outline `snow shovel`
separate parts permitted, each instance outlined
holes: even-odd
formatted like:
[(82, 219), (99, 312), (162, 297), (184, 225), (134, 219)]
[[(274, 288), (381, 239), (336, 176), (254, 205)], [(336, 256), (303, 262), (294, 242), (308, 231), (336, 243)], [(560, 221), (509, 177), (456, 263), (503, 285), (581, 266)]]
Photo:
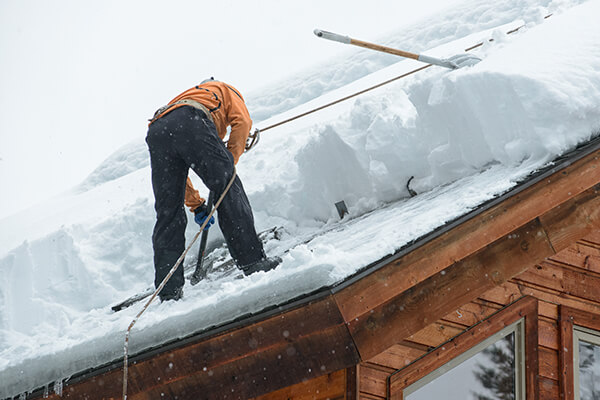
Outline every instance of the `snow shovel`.
[(440, 66), (451, 69), (455, 69), (476, 64), (482, 59), (469, 54), (461, 54), (445, 59), (441, 59), (421, 54), (417, 54), (396, 49), (355, 39), (338, 34), (318, 29), (315, 29), (314, 32), (316, 36), (326, 39), (346, 44), (350, 44), (382, 52), (416, 60), (422, 62)]
[[(202, 233), (199, 249), (197, 264), (195, 270), (190, 279), (190, 284), (195, 285), (207, 276), (207, 272), (203, 267), (203, 263), (207, 242), (208, 234), (208, 230), (204, 230)], [(214, 196), (211, 190), (207, 201), (207, 206), (210, 211), (213, 208)]]

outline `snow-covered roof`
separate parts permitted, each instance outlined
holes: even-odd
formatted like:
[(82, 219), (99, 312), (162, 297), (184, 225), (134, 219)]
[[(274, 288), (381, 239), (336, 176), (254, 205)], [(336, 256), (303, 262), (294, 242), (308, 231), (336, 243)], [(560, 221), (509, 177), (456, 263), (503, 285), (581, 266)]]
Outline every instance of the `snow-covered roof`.
[[(484, 40), (477, 53), (484, 60), (474, 67), (453, 71), (430, 68), (354, 99), (265, 133), (259, 147), (243, 157), (238, 168), (253, 207), (258, 231), (281, 226), (282, 237), (266, 242), (267, 254), (283, 254), (283, 264), (273, 271), (237, 280), (235, 274), (186, 286), (183, 300), (153, 305), (133, 329), (130, 352), (137, 353), (269, 309), (340, 283), (473, 210), (508, 191), (559, 156), (590, 140), (600, 127), (600, 75), (600, 55), (597, 50), (600, 31), (593, 16), (600, 11), (598, 3), (571, 1), (546, 21), (541, 17), (509, 37), (504, 33), (521, 25), (520, 21), (458, 39), (427, 51), (428, 55), (445, 57)], [(37, 208), (1, 220), (0, 284), (0, 397), (12, 396), (121, 358), (125, 330), (141, 305), (113, 314), (109, 305), (145, 289), (153, 280), (151, 232), (154, 220), (153, 203), (144, 146), (141, 140), (118, 151), (78, 188)], [(417, 68), (415, 61), (401, 61), (258, 124), (259, 128)], [(340, 222), (333, 203), (344, 199), (351, 213)], [(410, 199), (405, 185), (410, 175), (416, 177), (410, 186), (420, 194)], [(212, 248), (222, 243), (217, 229), (210, 231)], [(514, 7), (529, 10), (529, 2), (514, 1)], [(189, 225), (188, 236), (194, 235), (194, 227)]]
[[(506, 193), (432, 232), (337, 284), (250, 314), (240, 316), (235, 320), (140, 352), (129, 360), (130, 395), (161, 396), (169, 392), (184, 398), (223, 398), (246, 399), (369, 360), (391, 346), (424, 328), (431, 322), (459, 308), (464, 302), (477, 297), (540, 263), (549, 257), (572, 251), (572, 244), (600, 226), (598, 186), (600, 182), (600, 137), (555, 160), (555, 164), (536, 173)], [(64, 393), (70, 396), (92, 398), (120, 397), (122, 388), (122, 360), (118, 360), (76, 374), (68, 379)], [(51, 389), (47, 386), (36, 391), (32, 396), (40, 396)], [(56, 384), (60, 392), (62, 381)]]

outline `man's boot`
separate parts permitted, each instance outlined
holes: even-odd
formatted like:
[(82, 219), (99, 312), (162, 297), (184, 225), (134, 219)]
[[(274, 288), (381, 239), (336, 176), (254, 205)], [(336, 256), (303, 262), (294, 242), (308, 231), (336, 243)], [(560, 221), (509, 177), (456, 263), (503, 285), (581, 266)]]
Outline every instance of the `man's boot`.
[(172, 300), (176, 301), (182, 298), (183, 296), (183, 288), (177, 288), (173, 291), (168, 293), (161, 293), (165, 291), (163, 289), (159, 295), (159, 299), (160, 297), (161, 302)]
[(244, 274), (244, 275), (248, 276), (256, 272), (262, 271), (266, 272), (271, 270), (277, 267), (283, 260), (279, 257), (266, 257), (258, 261), (241, 267), (240, 268)]

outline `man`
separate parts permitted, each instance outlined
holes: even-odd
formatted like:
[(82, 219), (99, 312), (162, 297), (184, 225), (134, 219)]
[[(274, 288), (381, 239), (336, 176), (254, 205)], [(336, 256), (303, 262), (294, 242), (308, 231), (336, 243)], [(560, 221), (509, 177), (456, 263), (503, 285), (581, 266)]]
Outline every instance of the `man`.
[[(234, 167), (243, 153), (252, 123), (243, 98), (237, 90), (229, 85), (211, 78), (179, 95), (168, 104), (157, 111), (150, 123), (146, 140), (150, 153), (152, 180), (157, 218), (152, 238), (154, 251), (155, 285), (157, 288), (185, 249), (185, 229), (187, 221), (183, 202), (196, 214), (195, 221), (202, 224), (210, 211), (187, 177), (190, 167), (214, 194), (215, 201), (219, 199), (234, 174)], [(245, 275), (273, 269), (282, 261), (278, 258), (267, 258), (262, 245), (255, 230), (252, 210), (240, 179), (236, 176), (231, 187), (218, 208), (218, 221), (232, 257)], [(158, 295), (162, 301), (180, 299), (183, 293), (184, 275), (182, 266), (173, 275)], [(223, 141), (230, 126), (229, 140), (226, 147)]]

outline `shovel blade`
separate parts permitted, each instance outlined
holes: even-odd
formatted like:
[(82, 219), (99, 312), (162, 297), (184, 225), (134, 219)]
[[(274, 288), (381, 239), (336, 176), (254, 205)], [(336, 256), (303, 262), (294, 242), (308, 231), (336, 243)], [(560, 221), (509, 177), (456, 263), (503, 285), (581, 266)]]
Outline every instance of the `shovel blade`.
[(455, 68), (460, 68), (472, 66), (480, 62), (481, 58), (473, 55), (464, 53), (465, 54), (459, 54), (446, 59), (449, 62), (457, 66)]

